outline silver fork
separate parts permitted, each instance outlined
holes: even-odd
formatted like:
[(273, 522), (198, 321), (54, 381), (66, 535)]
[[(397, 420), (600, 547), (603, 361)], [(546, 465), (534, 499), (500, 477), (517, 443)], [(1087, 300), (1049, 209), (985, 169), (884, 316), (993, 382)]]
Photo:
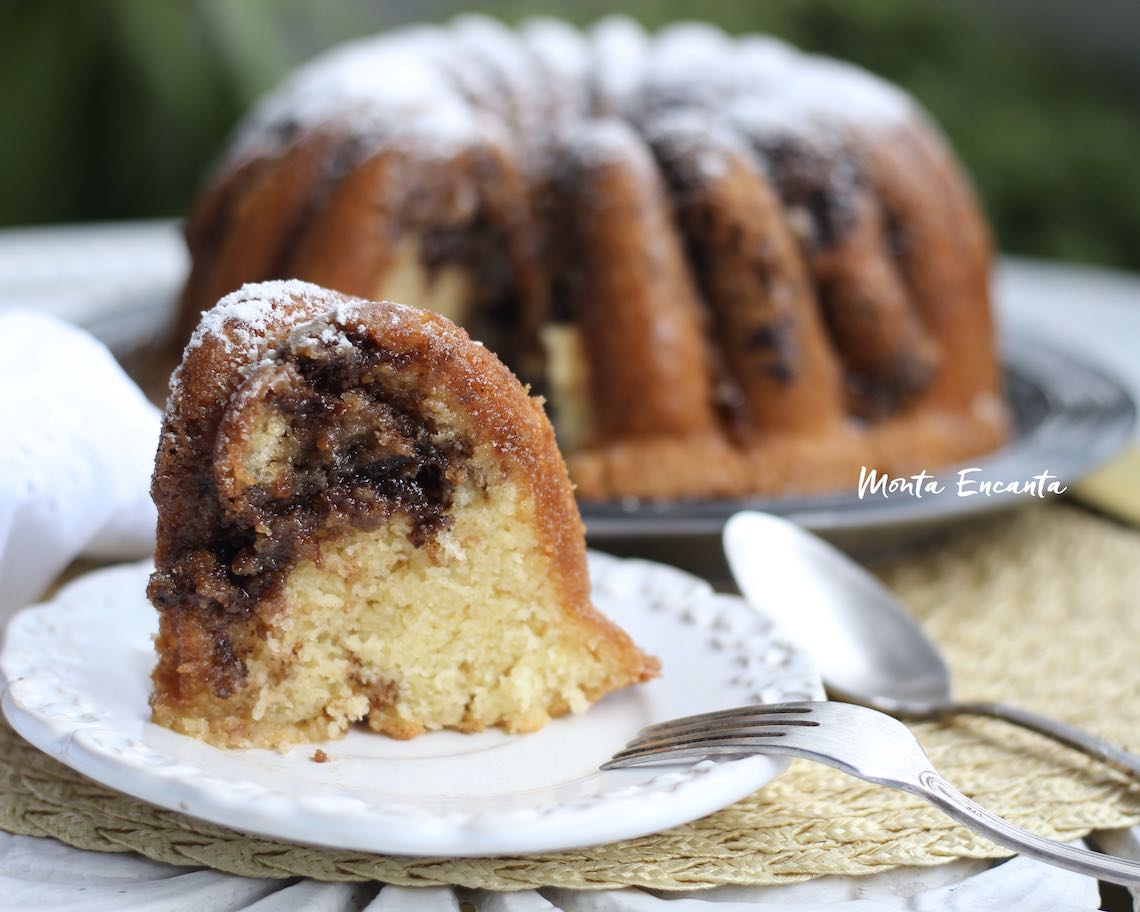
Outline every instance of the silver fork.
[(965, 796), (939, 775), (906, 725), (878, 711), (851, 704), (832, 702), (800, 702), (743, 707), (687, 717), (645, 727), (634, 740), (601, 767), (605, 770), (702, 758), (779, 754), (815, 760), (869, 782), (901, 790), (923, 798), (960, 823), (1013, 851), (1066, 869), (1125, 886), (1140, 886), (1140, 864), (1071, 846), (1032, 833), (993, 814)]

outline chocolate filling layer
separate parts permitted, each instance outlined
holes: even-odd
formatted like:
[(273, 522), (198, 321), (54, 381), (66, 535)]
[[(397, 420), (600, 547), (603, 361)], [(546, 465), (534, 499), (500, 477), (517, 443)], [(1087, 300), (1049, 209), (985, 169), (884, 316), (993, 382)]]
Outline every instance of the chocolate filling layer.
[(180, 612), (196, 612), (203, 627), (212, 632), (214, 661), (210, 676), (211, 690), (221, 698), (229, 697), (244, 678), (244, 664), (234, 650), (227, 630), (238, 619), (274, 611), (287, 574), (302, 561), (318, 559), (321, 544), (352, 530), (372, 530), (401, 514), (412, 520), (408, 539), (418, 548), (434, 549), (437, 535), (450, 527), (453, 491), (466, 477), (470, 442), (457, 438), (440, 442), (434, 423), (423, 414), (421, 393), (410, 388), (395, 388), (388, 365), (416, 373), (413, 356), (392, 353), (355, 338), (350, 349), (323, 342), (277, 352), (278, 364), (292, 369), (296, 382), (277, 385), (242, 421), (247, 425), (272, 412), (278, 425), (287, 427), (281, 449), (289, 458), (275, 462), (275, 473), (223, 500), (220, 518), (207, 542), (188, 538), (175, 548), (176, 558), (151, 578), (150, 595), (157, 607), (177, 606)]

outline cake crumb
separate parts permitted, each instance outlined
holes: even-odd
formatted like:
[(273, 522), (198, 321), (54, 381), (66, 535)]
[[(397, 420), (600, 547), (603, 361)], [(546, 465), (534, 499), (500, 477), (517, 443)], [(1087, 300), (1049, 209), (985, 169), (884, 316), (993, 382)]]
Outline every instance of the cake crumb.
[(330, 758), (326, 752), (319, 748), (314, 751), (311, 757), (311, 760), (316, 763), (324, 763), (329, 762)]

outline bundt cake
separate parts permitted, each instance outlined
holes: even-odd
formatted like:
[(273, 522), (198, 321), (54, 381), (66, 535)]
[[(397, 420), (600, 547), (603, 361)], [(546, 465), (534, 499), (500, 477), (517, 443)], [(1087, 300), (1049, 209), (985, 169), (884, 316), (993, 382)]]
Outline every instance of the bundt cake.
[(653, 676), (658, 664), (591, 607), (583, 530), (567, 473), (541, 405), (491, 352), (441, 316), (389, 303), (358, 300), (292, 280), (245, 286), (205, 314), (172, 381), (152, 487), (159, 517), (156, 566), (148, 591), (160, 617), (151, 705), (155, 722), (222, 746), (275, 746), (340, 736), (357, 720), (399, 739), (446, 727), (470, 732), (496, 725), (513, 732), (535, 730), (554, 716), (581, 710), (606, 693)]
[(766, 36), (731, 38), (711, 26), (681, 23), (650, 36), (629, 19), (607, 18), (584, 33), (556, 20), (534, 20), (516, 29), (468, 15), (442, 27), (417, 26), (342, 46), (303, 67), (263, 101), (241, 127), (203, 191), (186, 226), (193, 267), (181, 301), (185, 333), (205, 307), (244, 282), (294, 276), (364, 297), (390, 297), (449, 316), (485, 343), (546, 399), (580, 496), (587, 499), (709, 497), (853, 487), (863, 464), (894, 473), (935, 468), (985, 452), (1002, 442), (1007, 425), (988, 297), (990, 242), (974, 193), (937, 129), (908, 96), (853, 66), (804, 54)]

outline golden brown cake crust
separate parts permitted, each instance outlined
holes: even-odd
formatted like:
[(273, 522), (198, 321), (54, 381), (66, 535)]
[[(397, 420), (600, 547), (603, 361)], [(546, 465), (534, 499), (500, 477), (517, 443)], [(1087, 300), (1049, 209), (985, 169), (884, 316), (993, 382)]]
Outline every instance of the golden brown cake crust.
[(561, 187), (570, 259), (577, 264), (573, 308), (593, 366), (591, 392), (598, 418), (593, 444), (615, 439), (665, 435), (683, 438), (713, 432), (716, 424), (704, 318), (693, 279), (671, 220), (670, 203), (647, 147), (634, 131), (617, 121), (586, 127), (566, 157)]
[(690, 259), (710, 311), (715, 347), (724, 354), (725, 368), (722, 382), (733, 386), (723, 397), (729, 431), (746, 440), (763, 434), (833, 434), (847, 419), (842, 404), (843, 377), (828, 341), (815, 290), (771, 183), (741, 142), (728, 130), (711, 131), (700, 118), (678, 117), (654, 125), (649, 132), (671, 192), (678, 219), (689, 242)]
[[(862, 465), (892, 472), (931, 471), (994, 449), (1009, 432), (988, 290), (992, 252), (985, 221), (972, 187), (935, 124), (903, 92), (848, 64), (802, 53), (766, 36), (730, 37), (709, 26), (680, 22), (650, 36), (631, 20), (609, 18), (584, 31), (546, 22), (513, 29), (480, 17), (463, 17), (448, 25), (392, 33), (330, 53), (291, 78), (251, 116), (203, 195), (188, 232), (194, 262), (182, 305), (186, 322), (240, 281), (292, 275), (370, 297), (412, 257), (411, 294), (384, 293), (453, 315), (548, 399), (581, 500), (672, 499), (853, 488)], [(462, 275), (455, 312), (440, 303), (441, 263)], [(396, 212), (403, 197), (419, 202), (413, 218)], [(379, 76), (397, 67), (398, 87)]]
[[(245, 498), (234, 480), (244, 469), (230, 454), (242, 451), (233, 441), (251, 429), (241, 424), (243, 398), (258, 392), (259, 374), (305, 340), (323, 344), (325, 330), (348, 334), (357, 346), (410, 374), (419, 383), (434, 383), (446, 399), (461, 403), (480, 439), (488, 442), (509, 476), (533, 498), (540, 546), (554, 566), (561, 604), (620, 651), (634, 681), (654, 675), (657, 665), (590, 605), (583, 530), (567, 473), (541, 406), (495, 356), (443, 317), (390, 303), (362, 301), (295, 281), (246, 286), (208, 313), (187, 348), (182, 366), (173, 379), (151, 489), (159, 514), (156, 568), (148, 591), (161, 616), (153, 704), (156, 716), (169, 720), (206, 692), (225, 701), (243, 686), (244, 665), (234, 644), (261, 631), (278, 608), (282, 579), (299, 561), (318, 557), (317, 544), (389, 512), (353, 515), (338, 530), (319, 529), (300, 514), (302, 530), (286, 551), (274, 552), (293, 532), (274, 515), (257, 511), (256, 492)], [(425, 522), (430, 537), (433, 514), (413, 501), (399, 501), (395, 507)]]

